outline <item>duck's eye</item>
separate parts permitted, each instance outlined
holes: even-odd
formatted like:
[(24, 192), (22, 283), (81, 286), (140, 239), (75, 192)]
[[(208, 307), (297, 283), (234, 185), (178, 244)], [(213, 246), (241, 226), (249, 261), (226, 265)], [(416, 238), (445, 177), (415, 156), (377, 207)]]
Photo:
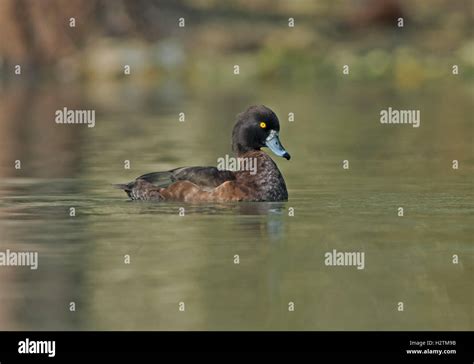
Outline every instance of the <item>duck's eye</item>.
[(260, 125), (260, 127), (263, 129), (267, 127), (265, 126), (267, 126), (265, 122), (261, 122)]

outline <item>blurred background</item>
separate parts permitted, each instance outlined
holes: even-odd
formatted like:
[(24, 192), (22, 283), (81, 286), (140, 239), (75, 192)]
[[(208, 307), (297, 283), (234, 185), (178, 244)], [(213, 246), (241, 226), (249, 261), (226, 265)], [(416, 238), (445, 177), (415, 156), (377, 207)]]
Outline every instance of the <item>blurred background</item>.
[[(267, 0), (113, 0), (0, 0), (0, 249), (39, 251), (39, 270), (0, 267), (0, 329), (174, 329), (423, 330), (473, 330), (473, 142), (474, 50), (472, 1), (464, 0), (401, 1), (395, 0), (314, 1)], [(282, 142), (292, 155), (292, 161), (276, 160), (289, 187), (289, 203), (186, 206), (186, 217), (179, 217), (177, 204), (131, 203), (110, 184), (126, 182), (144, 173), (188, 165), (216, 165), (217, 158), (231, 152), (230, 137), (235, 115), (253, 104), (266, 104), (280, 117)], [(325, 251), (366, 251), (365, 271), (323, 266)], [(421, 127), (380, 125), (379, 110), (389, 108), (421, 110)], [(54, 112), (63, 108), (96, 110), (96, 127), (55, 124)], [(187, 302), (187, 312), (178, 312), (179, 301)], [(405, 206), (405, 217), (397, 218), (397, 207)], [(405, 302), (406, 312), (396, 311), (398, 301)], [(296, 311), (288, 313), (288, 301), (295, 301)], [(350, 170), (342, 170), (342, 160), (350, 160)], [(132, 264), (124, 265), (124, 254), (131, 254)], [(460, 264), (452, 264), (453, 253), (460, 255)], [(233, 265), (234, 254), (240, 254), (241, 264)], [(459, 160), (459, 170), (452, 170), (452, 160)], [(288, 217), (288, 207), (295, 207), (295, 217)], [(68, 310), (72, 301), (77, 303), (76, 313)], [(76, 207), (76, 217), (69, 216), (69, 207)], [(344, 65), (350, 65), (349, 75), (341, 73)], [(178, 122), (179, 113), (185, 113), (186, 122)], [(124, 169), (124, 160), (131, 160), (131, 169)], [(130, 75), (124, 75), (124, 65), (130, 65)], [(240, 75), (234, 75), (234, 65), (240, 65)], [(459, 66), (459, 75), (452, 74), (453, 65)], [(288, 18), (294, 18), (295, 27), (288, 27)], [(21, 75), (15, 74), (15, 65), (21, 65)], [(184, 18), (185, 27), (178, 27), (179, 18)], [(21, 169), (15, 169), (15, 160), (21, 160)], [(396, 26), (401, 16), (405, 27)]]

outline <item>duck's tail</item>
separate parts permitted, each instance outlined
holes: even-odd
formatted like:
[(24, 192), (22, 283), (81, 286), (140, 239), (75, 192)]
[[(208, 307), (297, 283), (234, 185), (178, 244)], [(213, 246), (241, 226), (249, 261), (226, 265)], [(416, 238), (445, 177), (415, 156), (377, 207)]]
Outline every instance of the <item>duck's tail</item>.
[(133, 196), (132, 192), (133, 190), (133, 184), (131, 181), (130, 183), (124, 184), (113, 184), (112, 187), (118, 189), (122, 190), (126, 193), (129, 198), (134, 199)]
[(112, 184), (112, 187), (118, 189), (120, 189), (126, 191), (130, 191), (131, 189), (130, 183), (126, 184)]
[(113, 184), (112, 187), (123, 190), (127, 194), (130, 199), (135, 200), (160, 200), (163, 198), (159, 192), (160, 188), (153, 185), (145, 180), (138, 179), (127, 184)]

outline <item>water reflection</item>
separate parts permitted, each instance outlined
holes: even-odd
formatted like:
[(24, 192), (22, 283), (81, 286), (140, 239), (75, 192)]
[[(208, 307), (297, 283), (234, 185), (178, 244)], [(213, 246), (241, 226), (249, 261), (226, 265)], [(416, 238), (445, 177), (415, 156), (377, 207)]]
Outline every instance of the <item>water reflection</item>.
[[(464, 117), (472, 107), (465, 88), (448, 83), (436, 93), (411, 95), (426, 113), (420, 129), (384, 129), (368, 117), (379, 105), (390, 105), (394, 91), (384, 93), (379, 86), (332, 88), (319, 91), (269, 87), (251, 88), (245, 92), (201, 90), (175, 93), (180, 102), (169, 103), (162, 87), (142, 89), (125, 104), (131, 86), (113, 87), (115, 94), (94, 99), (98, 120), (95, 128), (61, 127), (53, 123), (54, 110), (59, 106), (92, 105), (87, 92), (72, 92), (57, 85), (38, 89), (26, 86), (3, 89), (0, 100), (0, 138), (3, 152), (0, 157), (0, 249), (39, 251), (41, 268), (34, 272), (21, 268), (0, 268), (0, 324), (3, 329), (402, 329), (472, 329), (471, 260), (467, 255), (473, 234), (469, 218), (472, 213), (472, 167), (464, 161), (461, 169), (452, 174), (451, 160), (472, 152), (472, 124)], [(141, 173), (188, 165), (215, 165), (217, 157), (230, 152), (230, 135), (235, 114), (256, 99), (273, 106), (282, 118), (282, 136), (295, 157), (289, 162), (277, 160), (289, 188), (290, 201), (277, 203), (185, 204), (185, 216), (179, 216), (180, 203), (128, 202), (122, 192), (111, 188), (111, 184), (132, 179)], [(365, 250), (368, 264), (363, 272), (329, 269), (322, 264), (325, 250)], [(403, 296), (415, 310), (407, 310), (403, 320), (393, 312), (393, 302)], [(396, 220), (393, 210), (404, 203), (409, 218)], [(453, 250), (462, 255), (462, 265), (453, 266), (449, 260)], [(300, 110), (294, 123), (286, 122), (284, 115), (294, 109)], [(188, 124), (179, 123), (176, 117), (184, 105)], [(178, 302), (185, 301), (188, 309), (183, 316), (176, 308)], [(350, 158), (351, 170), (342, 170), (340, 161)], [(14, 170), (15, 159), (22, 160), (22, 170)], [(288, 314), (289, 301), (295, 302), (296, 311)], [(125, 159), (131, 160), (131, 170), (122, 168)], [(76, 302), (77, 312), (69, 312), (70, 301)], [(76, 217), (69, 216), (69, 207), (76, 207)], [(367, 100), (376, 98), (377, 107), (368, 105)], [(132, 264), (124, 264), (124, 255), (130, 255)], [(240, 255), (240, 264), (234, 264), (234, 255)], [(400, 102), (408, 102), (404, 95), (398, 95)], [(343, 104), (335, 104), (332, 100), (348, 100)]]
[(83, 243), (91, 239), (88, 228), (88, 221), (67, 219), (69, 206), (75, 206), (78, 201), (71, 201), (71, 196), (81, 195), (82, 191), (76, 183), (58, 182), (54, 180), (18, 183), (14, 180), (9, 183), (3, 182), (0, 189), (0, 219), (1, 223), (0, 234), (0, 251), (27, 252), (38, 252), (38, 270), (32, 270), (28, 267), (1, 267), (0, 272), (0, 321), (2, 329), (9, 330), (40, 328), (67, 329), (72, 327), (81, 328), (81, 313), (69, 312), (69, 304), (72, 300), (79, 308), (82, 303), (82, 294), (77, 294), (83, 290), (83, 280), (86, 263), (86, 247)]
[[(82, 141), (82, 129), (75, 126), (63, 127), (54, 123), (54, 113), (61, 105), (70, 105), (70, 107), (80, 107), (84, 102), (80, 94), (80, 90), (54, 86), (39, 88), (31, 84), (23, 84), (19, 83), (0, 89), (0, 97), (2, 101), (0, 105), (0, 142), (2, 146), (2, 152), (0, 158), (0, 177), (37, 177), (48, 178), (71, 177), (77, 174), (81, 165)], [(21, 169), (15, 169), (15, 163), (18, 159), (21, 163)]]

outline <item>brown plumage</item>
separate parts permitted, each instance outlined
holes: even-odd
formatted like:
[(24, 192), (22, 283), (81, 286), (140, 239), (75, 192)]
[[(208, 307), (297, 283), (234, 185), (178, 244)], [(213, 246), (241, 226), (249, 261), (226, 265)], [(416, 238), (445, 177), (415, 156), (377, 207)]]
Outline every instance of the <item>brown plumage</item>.
[(280, 128), (278, 119), (272, 111), (264, 106), (254, 106), (238, 115), (232, 134), (233, 148), (236, 157), (251, 160), (255, 163), (255, 170), (241, 170), (235, 171), (219, 170), (215, 167), (190, 167), (178, 168), (171, 171), (148, 173), (127, 184), (115, 185), (119, 188), (124, 190), (131, 199), (138, 200), (197, 202), (252, 201), (281, 201), (289, 199), (284, 179), (275, 163), (268, 154), (262, 151), (261, 147), (268, 146), (274, 153), (287, 159), (291, 158), (279, 141), (278, 133)]

